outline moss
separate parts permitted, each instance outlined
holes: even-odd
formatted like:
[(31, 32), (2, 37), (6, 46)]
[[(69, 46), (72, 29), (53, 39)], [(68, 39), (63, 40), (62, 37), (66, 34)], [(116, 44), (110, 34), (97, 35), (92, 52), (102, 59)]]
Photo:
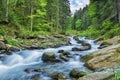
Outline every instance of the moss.
[(48, 56), (55, 56), (54, 52), (45, 52), (44, 54)]

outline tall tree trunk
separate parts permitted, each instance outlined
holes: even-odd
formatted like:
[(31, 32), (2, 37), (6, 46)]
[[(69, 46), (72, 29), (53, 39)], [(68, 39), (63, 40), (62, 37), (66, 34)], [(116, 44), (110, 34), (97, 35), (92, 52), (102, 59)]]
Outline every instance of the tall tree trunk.
[(14, 10), (15, 10), (17, 2), (17, 0), (14, 0)]
[(30, 29), (31, 33), (33, 30), (33, 16), (32, 18), (33, 13), (33, 9), (32, 0), (31, 2), (31, 24)]
[(116, 2), (115, 6), (116, 4), (116, 7), (117, 19), (120, 24), (120, 1), (118, 0), (116, 0), (115, 4)]
[(57, 21), (56, 22), (56, 31), (58, 34), (59, 22), (59, 0), (57, 0), (57, 5), (56, 18)]
[(118, 0), (118, 14), (119, 24), (120, 22), (120, 0)]
[(8, 22), (9, 12), (9, 0), (6, 0), (6, 5), (7, 3), (6, 10), (5, 21)]

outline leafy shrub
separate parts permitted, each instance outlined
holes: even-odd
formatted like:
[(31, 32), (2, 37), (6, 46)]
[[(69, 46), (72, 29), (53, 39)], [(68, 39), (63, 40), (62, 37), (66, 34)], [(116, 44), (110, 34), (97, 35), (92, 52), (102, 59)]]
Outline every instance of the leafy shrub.
[(78, 35), (81, 36), (90, 37), (94, 37), (92, 38), (97, 37), (98, 37), (100, 33), (100, 31), (95, 28), (93, 27), (95, 26), (90, 25), (92, 26), (89, 26), (87, 30), (83, 31), (80, 31)]
[(105, 31), (106, 33), (105, 32), (103, 37), (106, 39), (111, 38), (115, 36), (120, 36), (120, 25), (119, 24), (115, 24), (117, 25), (112, 26), (112, 28), (108, 30)]
[(15, 39), (12, 38), (14, 37), (6, 36), (5, 38), (8, 44), (16, 46), (18, 45), (19, 41)]

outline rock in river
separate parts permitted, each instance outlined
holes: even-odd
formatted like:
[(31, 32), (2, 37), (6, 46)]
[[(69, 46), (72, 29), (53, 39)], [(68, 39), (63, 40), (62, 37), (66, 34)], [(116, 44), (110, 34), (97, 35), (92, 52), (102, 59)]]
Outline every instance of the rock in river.
[(59, 50), (58, 53), (63, 53), (65, 51), (63, 50)]
[(90, 50), (91, 49), (91, 45), (88, 43), (82, 43), (82, 46), (80, 47), (74, 47), (73, 46), (72, 51), (81, 51)]
[(51, 79), (52, 78), (56, 80), (66, 80), (66, 75), (62, 73), (55, 73), (51, 75)]
[(60, 62), (60, 60), (56, 59), (56, 56), (54, 52), (46, 52), (44, 53), (43, 53), (42, 57), (42, 61), (47, 62), (54, 62), (52, 63), (56, 62)]
[(120, 44), (116, 44), (118, 45), (113, 45), (102, 49), (91, 53), (83, 57), (83, 59), (85, 62), (85, 66), (86, 66), (91, 69), (94, 70), (106, 67), (118, 66), (120, 63)]
[(70, 53), (68, 52), (64, 52), (60, 54), (60, 58), (64, 60), (65, 61), (69, 61)]
[(85, 43), (82, 43), (82, 46), (89, 50), (90, 48), (91, 50), (91, 44), (87, 43), (83, 42)]
[(85, 76), (87, 73), (84, 71), (77, 68), (73, 68), (75, 69), (72, 69), (69, 75), (71, 76), (69, 77), (76, 78), (77, 78)]

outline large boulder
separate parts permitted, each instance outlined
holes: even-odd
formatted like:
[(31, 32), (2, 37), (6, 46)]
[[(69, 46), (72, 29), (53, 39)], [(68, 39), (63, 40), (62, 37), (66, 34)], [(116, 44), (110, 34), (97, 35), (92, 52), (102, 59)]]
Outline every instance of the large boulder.
[(85, 76), (85, 75), (88, 73), (84, 71), (77, 68), (75, 68), (71, 70), (69, 75), (71, 76), (69, 77), (76, 78), (77, 78)]
[(61, 73), (54, 73), (50, 75), (52, 79), (59, 80), (66, 80), (66, 78), (67, 78), (65, 74)]
[(47, 52), (43, 53), (42, 57), (42, 61), (45, 62), (60, 62), (60, 60), (56, 59), (56, 56), (54, 52)]
[(120, 64), (120, 44), (116, 45), (113, 45), (102, 49), (91, 53), (83, 57), (83, 59), (85, 62), (85, 66), (86, 66), (91, 69), (94, 70), (98, 69), (112, 66), (116, 66)]
[(111, 44), (115, 44), (113, 45), (118, 44), (118, 42), (120, 39), (120, 37), (118, 36), (116, 36), (110, 39), (97, 41), (98, 44), (106, 43)]
[(5, 49), (6, 49), (6, 44), (4, 42), (0, 41), (0, 50)]
[(69, 61), (70, 53), (68, 52), (64, 52), (60, 54), (60, 58), (65, 61)]
[(90, 74), (89, 74), (85, 76), (79, 78), (78, 80), (111, 80), (113, 79), (110, 79), (114, 77), (114, 73), (112, 72), (95, 72)]

